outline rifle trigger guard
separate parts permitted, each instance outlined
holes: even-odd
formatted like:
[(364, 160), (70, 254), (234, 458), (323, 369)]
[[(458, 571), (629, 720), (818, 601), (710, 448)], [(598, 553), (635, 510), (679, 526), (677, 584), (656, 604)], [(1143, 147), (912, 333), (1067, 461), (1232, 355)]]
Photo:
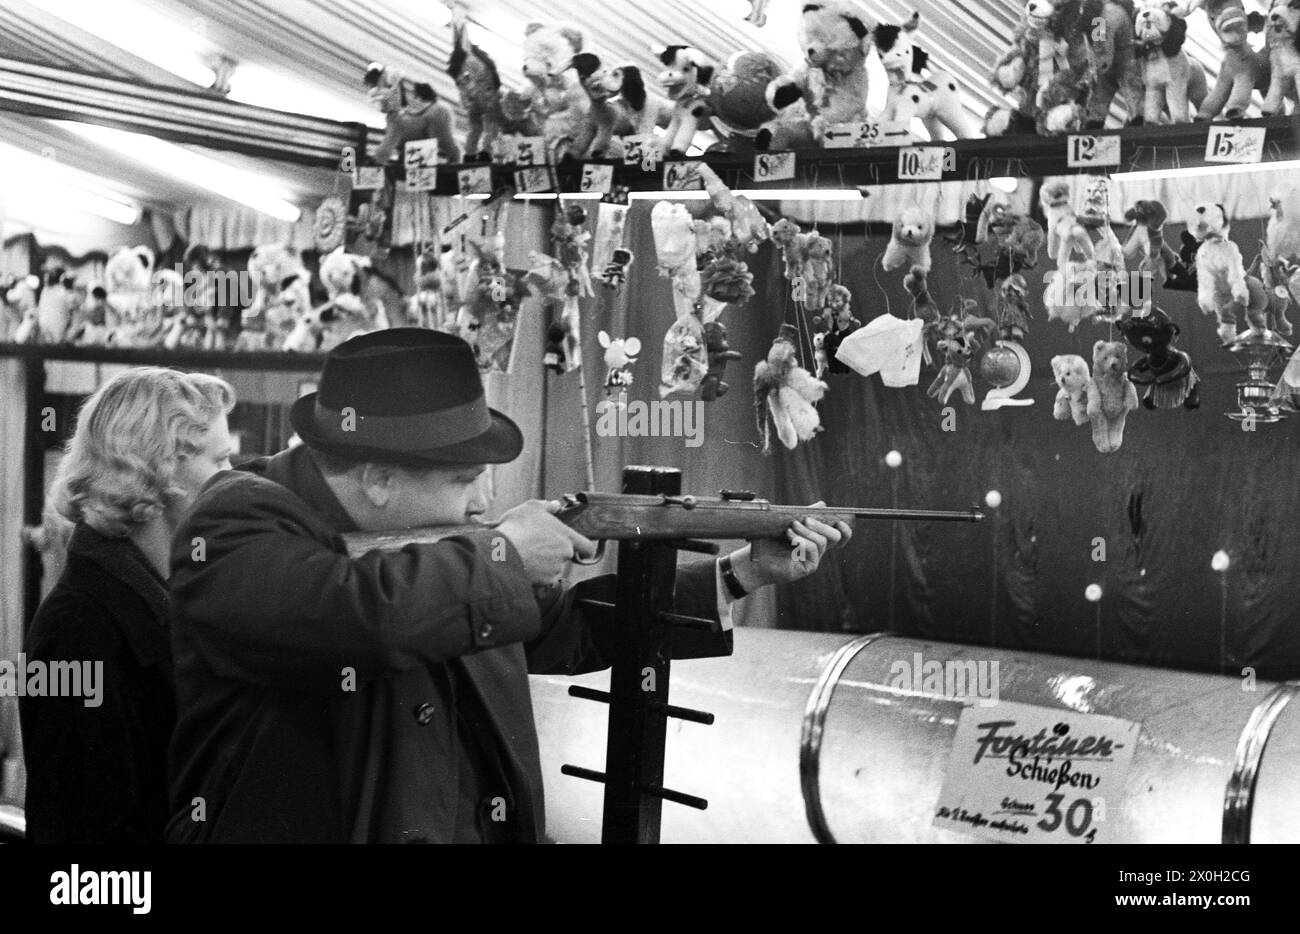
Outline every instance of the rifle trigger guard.
[(603, 559), (606, 542), (603, 538), (597, 541), (597, 549), (593, 557), (589, 559), (584, 559), (579, 555), (575, 553), (571, 561), (576, 564), (586, 566), (597, 564)]

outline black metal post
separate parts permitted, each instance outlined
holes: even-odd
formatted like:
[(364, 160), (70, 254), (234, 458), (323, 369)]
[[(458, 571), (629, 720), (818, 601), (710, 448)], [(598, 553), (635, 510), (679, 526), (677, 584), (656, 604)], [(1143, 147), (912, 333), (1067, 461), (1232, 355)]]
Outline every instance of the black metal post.
[[(603, 843), (658, 843), (660, 834), (663, 779), (671, 652), (669, 626), (660, 615), (673, 609), (677, 551), (670, 542), (624, 541), (619, 546), (615, 624), (623, 637), (611, 673), (602, 835)], [(623, 477), (623, 493), (681, 495), (682, 473), (675, 468), (626, 467)]]

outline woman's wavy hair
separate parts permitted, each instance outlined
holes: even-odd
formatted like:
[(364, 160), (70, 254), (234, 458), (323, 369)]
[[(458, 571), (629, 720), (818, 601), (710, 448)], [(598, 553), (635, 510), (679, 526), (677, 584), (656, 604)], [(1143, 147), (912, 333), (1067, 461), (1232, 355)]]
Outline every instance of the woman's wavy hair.
[(235, 392), (228, 382), (207, 374), (186, 373), (159, 367), (138, 367), (115, 376), (90, 396), (81, 408), (75, 433), (65, 448), (51, 491), (56, 510), (72, 522), (84, 522), (104, 536), (122, 538), (185, 492), (173, 482), (181, 459), (201, 451), (201, 435), (222, 415), (234, 409)]

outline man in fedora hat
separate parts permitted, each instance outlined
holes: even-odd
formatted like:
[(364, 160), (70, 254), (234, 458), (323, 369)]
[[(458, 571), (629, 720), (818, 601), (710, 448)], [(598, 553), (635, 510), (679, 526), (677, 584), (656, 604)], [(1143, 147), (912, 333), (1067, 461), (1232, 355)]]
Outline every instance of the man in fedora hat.
[[(179, 722), (171, 746), (172, 817), (166, 834), (172, 842), (537, 842), (544, 831), (540, 766), (527, 680), (527, 671), (574, 672), (604, 668), (601, 627), (578, 609), (577, 596), (597, 594), (612, 578), (598, 578), (567, 588), (557, 585), (569, 560), (594, 554), (595, 545), (553, 516), (558, 504), (532, 500), (505, 512), (496, 527), (394, 552), (349, 557), (341, 533), (469, 522), (488, 509), (477, 479), (487, 464), (510, 462), (522, 451), (523, 437), (511, 419), (488, 407), (472, 350), (463, 340), (437, 332), (402, 328), (361, 335), (338, 346), (327, 356), (317, 392), (298, 399), (289, 416), (304, 444), (213, 478), (200, 495), (175, 541), (172, 560), (173, 634)], [(678, 610), (718, 618), (732, 596), (812, 573), (826, 549), (847, 540), (848, 529), (811, 520), (791, 526), (791, 543), (756, 542), (734, 554), (726, 577), (710, 562), (684, 566), (679, 576)]]

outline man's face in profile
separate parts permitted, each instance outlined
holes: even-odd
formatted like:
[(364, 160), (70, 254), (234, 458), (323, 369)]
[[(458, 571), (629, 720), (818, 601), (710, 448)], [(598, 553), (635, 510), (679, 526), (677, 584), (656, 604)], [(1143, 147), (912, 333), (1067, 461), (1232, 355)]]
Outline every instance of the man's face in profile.
[(400, 469), (392, 496), (384, 511), (389, 522), (389, 528), (405, 528), (433, 525), (461, 524), (478, 521), (489, 505), (486, 486), (487, 478), (485, 465), (475, 464)]

